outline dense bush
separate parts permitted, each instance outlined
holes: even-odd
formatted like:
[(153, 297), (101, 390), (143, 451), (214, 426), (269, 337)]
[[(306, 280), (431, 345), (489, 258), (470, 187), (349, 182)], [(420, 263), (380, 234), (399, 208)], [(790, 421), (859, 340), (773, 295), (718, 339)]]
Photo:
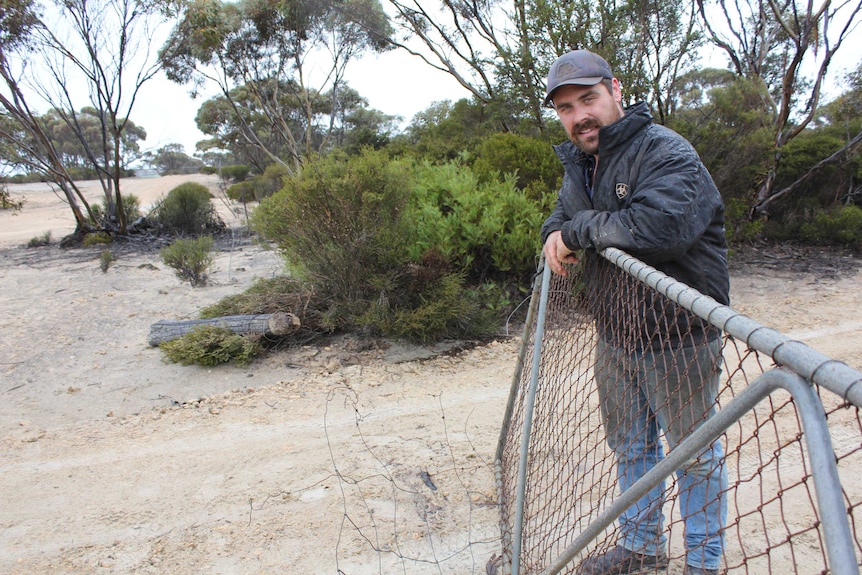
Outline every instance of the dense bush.
[(194, 287), (202, 286), (206, 284), (209, 272), (215, 259), (212, 253), (213, 241), (212, 236), (202, 236), (197, 238), (185, 239), (179, 239), (170, 245), (163, 248), (160, 253), (164, 263), (174, 269), (175, 273), (180, 280), (189, 282)]
[(250, 171), (249, 165), (229, 165), (227, 166), (223, 166), (219, 171), (220, 177), (227, 181), (240, 182), (246, 179)]
[(532, 200), (519, 189), (513, 176), (506, 177), (502, 182), (495, 181), (480, 183), (473, 171), (454, 161), (439, 167), (426, 163), (416, 167), (417, 181), (413, 191), (409, 217), (413, 227), (415, 240), (409, 245), (414, 258), (419, 257), (424, 250), (433, 249), (443, 254), (472, 280), (480, 282), (489, 277), (495, 280), (507, 278), (520, 284), (525, 283), (536, 268), (537, 256), (540, 251), (539, 229), (550, 208), (550, 203), (543, 203)]
[(483, 182), (499, 180), (501, 176), (517, 174), (517, 185), (531, 199), (542, 202), (548, 197), (555, 198), (562, 181), (563, 169), (549, 142), (508, 132), (503, 132), (483, 139), (477, 148), (473, 169)]
[(195, 182), (185, 182), (171, 190), (156, 208), (155, 217), (159, 224), (171, 231), (196, 235), (209, 231), (214, 231), (220, 229), (224, 226), (220, 220), (211, 201), (211, 195), (206, 186)]
[(403, 161), (391, 161), (382, 153), (366, 153), (350, 158), (335, 154), (305, 166), (301, 173), (288, 179), (285, 188), (275, 195), (264, 200), (254, 214), (255, 227), (280, 246), (293, 270), (333, 298), (350, 301), (370, 297), (376, 290), (370, 286), (388, 283), (386, 277), (399, 274), (408, 257), (404, 245), (408, 230), (402, 216), (408, 200), (412, 177), (410, 165)]
[(857, 247), (862, 247), (862, 208), (854, 205), (845, 205), (826, 211), (819, 211), (814, 215), (813, 220), (807, 222), (801, 226), (802, 239), (819, 243), (831, 243), (847, 245)]
[[(301, 174), (287, 179), (285, 189), (262, 201), (253, 218), (256, 229), (280, 246), (293, 272), (310, 283), (324, 304), (320, 309), (319, 326), (329, 330), (355, 328), (418, 340), (484, 335), (492, 331), (513, 286), (505, 280), (530, 278), (538, 251), (538, 229), (543, 217), (541, 206), (527, 198), (510, 177), (504, 183), (480, 183), (470, 169), (455, 163), (438, 167), (405, 159), (393, 160), (383, 152), (367, 151), (351, 158), (335, 154), (304, 166)], [(499, 290), (488, 284), (489, 278), (507, 285)]]
[(726, 238), (729, 244), (737, 244), (751, 241), (758, 237), (764, 229), (764, 222), (761, 220), (752, 220), (749, 216), (750, 209), (747, 202), (738, 198), (730, 198), (725, 200), (725, 232)]

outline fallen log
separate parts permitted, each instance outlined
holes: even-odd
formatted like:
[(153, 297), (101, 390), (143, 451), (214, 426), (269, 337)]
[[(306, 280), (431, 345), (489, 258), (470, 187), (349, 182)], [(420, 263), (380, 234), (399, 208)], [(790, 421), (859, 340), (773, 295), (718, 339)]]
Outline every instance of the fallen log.
[(283, 312), (277, 312), (273, 314), (243, 315), (227, 316), (216, 318), (192, 320), (161, 320), (151, 325), (148, 341), (149, 345), (155, 347), (161, 343), (179, 338), (200, 326), (211, 325), (227, 329), (236, 334), (262, 335), (272, 337), (282, 337), (296, 331), (302, 326), (298, 317), (292, 314)]

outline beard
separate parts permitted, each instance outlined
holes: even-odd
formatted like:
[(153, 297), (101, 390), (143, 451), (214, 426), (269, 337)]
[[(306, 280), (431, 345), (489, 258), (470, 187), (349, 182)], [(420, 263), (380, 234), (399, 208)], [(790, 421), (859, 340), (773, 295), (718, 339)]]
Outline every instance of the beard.
[[(596, 118), (590, 118), (582, 122), (573, 125), (570, 135), (571, 140), (582, 152), (595, 155), (598, 151), (599, 143), (598, 130), (603, 126)], [(584, 132), (590, 133), (584, 136)]]

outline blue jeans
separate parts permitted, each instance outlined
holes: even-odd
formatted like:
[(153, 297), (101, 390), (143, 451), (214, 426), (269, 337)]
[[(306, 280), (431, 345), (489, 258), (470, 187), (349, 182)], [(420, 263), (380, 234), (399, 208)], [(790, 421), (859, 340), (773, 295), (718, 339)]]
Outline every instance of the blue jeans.
[[(658, 436), (662, 430), (671, 449), (716, 411), (716, 399), (720, 375), (720, 341), (716, 340), (699, 346), (657, 351), (623, 352), (598, 338), (595, 373), (607, 443), (616, 455), (619, 490), (624, 492), (665, 456)], [(722, 529), (726, 522), (727, 508), (726, 494), (727, 478), (722, 445), (718, 439), (677, 471), (680, 513), (684, 520), (688, 565), (711, 569), (719, 568), (724, 545)], [(622, 539), (619, 543), (628, 550), (658, 556), (666, 546), (662, 510), (666, 486), (662, 482), (621, 515), (619, 522)]]

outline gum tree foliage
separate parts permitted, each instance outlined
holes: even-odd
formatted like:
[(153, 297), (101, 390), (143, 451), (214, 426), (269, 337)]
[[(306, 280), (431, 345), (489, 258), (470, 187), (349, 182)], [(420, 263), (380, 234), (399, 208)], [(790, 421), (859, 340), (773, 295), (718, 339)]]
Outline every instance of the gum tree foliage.
[(765, 163), (751, 201), (753, 215), (766, 215), (772, 202), (788, 193), (785, 189), (775, 189), (776, 178), (785, 147), (814, 121), (817, 115), (823, 85), (836, 54), (856, 32), (859, 24), (862, 0), (807, 2), (793, 0), (696, 0), (710, 42), (722, 50), (735, 74), (765, 84), (764, 103), (771, 115), (772, 152)]
[[(240, 143), (267, 157), (267, 163), (282, 163), (292, 171), (299, 167), (303, 159), (327, 145), (335, 129), (345, 87), (344, 74), (349, 63), (364, 50), (384, 50), (391, 28), (377, 0), (243, 0), (234, 3), (217, 0), (193, 0), (171, 36), (172, 50), (163, 52), (162, 58), (168, 77), (181, 84), (191, 83), (195, 88), (207, 83), (216, 85), (223, 100), (214, 105), (222, 126), (230, 126), (230, 137), (238, 148)], [(229, 111), (234, 115), (230, 124), (225, 120)]]
[(759, 80), (739, 77), (727, 70), (708, 68), (687, 74), (679, 80), (672, 102), (673, 112), (670, 127), (688, 139), (698, 151), (726, 201), (736, 200), (747, 203), (750, 184), (757, 176), (759, 166), (769, 158), (771, 114), (764, 104), (765, 87)]
[(63, 159), (63, 151), (54, 148), (35, 108), (45, 105), (51, 110), (52, 121), (61, 124), (66, 132), (63, 139), (76, 138), (89, 167), (101, 182), (107, 210), (101, 225), (108, 230), (125, 234), (126, 227), (120, 186), (130, 155), (137, 152), (134, 142), (146, 134), (129, 121), (139, 91), (161, 68), (153, 45), (159, 26), (177, 15), (169, 0), (50, 0), (42, 4), (28, 0), (14, 0), (2, 6), (3, 35), (0, 65), (5, 86), (3, 105), (7, 129), (3, 134), (9, 147), (26, 152), (19, 155), (29, 170), (38, 172), (62, 190), (76, 218), (76, 236), (86, 231), (91, 210), (77, 189)]
[[(107, 145), (109, 150), (102, 150), (100, 155), (114, 156), (115, 141), (103, 139), (103, 125), (99, 111), (89, 105), (77, 112), (77, 126), (72, 126), (65, 120), (66, 114), (53, 108), (41, 117), (47, 130), (62, 156), (66, 165), (82, 179), (96, 179), (99, 175), (91, 161), (90, 150), (101, 150), (102, 145)], [(125, 173), (125, 167), (140, 156), (141, 152), (139, 142), (147, 137), (145, 130), (128, 119), (120, 138), (120, 163)]]
[(195, 173), (204, 165), (202, 160), (188, 156), (185, 152), (182, 144), (176, 143), (170, 143), (160, 148), (148, 156), (149, 163), (157, 169), (160, 175), (181, 174)]
[[(245, 85), (233, 88), (228, 96), (218, 95), (204, 102), (199, 109), (195, 119), (199, 130), (211, 137), (197, 144), (199, 150), (229, 150), (241, 162), (253, 167), (257, 173), (263, 173), (267, 166), (273, 163), (272, 156), (279, 158), (292, 158), (296, 148), (284, 137), (285, 133), (300, 134), (309, 140), (310, 146), (315, 151), (325, 151), (333, 146), (355, 146), (364, 144), (374, 146), (387, 138), (387, 134), (394, 129), (395, 118), (367, 108), (366, 101), (354, 90), (345, 85), (340, 88), (338, 97), (333, 98), (330, 93), (309, 93), (305, 105), (301, 101), (301, 91), (295, 81), (285, 81), (274, 91), (264, 86), (252, 87)], [(262, 91), (282, 118), (281, 126), (274, 125), (268, 112), (259, 105), (260, 100), (255, 94)], [(246, 137), (248, 131), (254, 135), (253, 139)]]
[(662, 122), (666, 119), (669, 97), (677, 78), (693, 67), (695, 51), (702, 40), (695, 29), (696, 13), (690, 3), (649, 0), (596, 1), (528, 0), (468, 0), (448, 1), (439, 6), (425, 0), (387, 0), (395, 12), (399, 35), (392, 37), (393, 44), (412, 53), (429, 65), (450, 74), (480, 102), (484, 103), (507, 130), (524, 131), (520, 119), (527, 118), (533, 129), (545, 130), (549, 116), (542, 108), (546, 74), (554, 59), (572, 49), (587, 48), (599, 53), (607, 59), (622, 82), (628, 101), (647, 99)]

